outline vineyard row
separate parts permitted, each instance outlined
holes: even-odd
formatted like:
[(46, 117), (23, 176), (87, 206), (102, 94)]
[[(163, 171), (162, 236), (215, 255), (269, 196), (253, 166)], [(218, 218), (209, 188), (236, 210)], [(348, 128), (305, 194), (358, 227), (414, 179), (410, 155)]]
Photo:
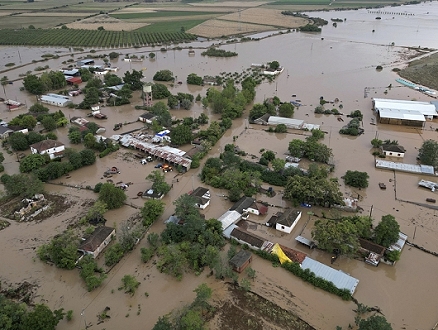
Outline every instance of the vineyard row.
[(182, 32), (164, 32), (150, 33), (134, 31), (109, 31), (65, 29), (23, 29), (21, 30), (0, 30), (0, 45), (46, 46), (83, 47), (127, 47), (142, 46), (154, 44), (182, 42), (196, 39), (195, 35)]

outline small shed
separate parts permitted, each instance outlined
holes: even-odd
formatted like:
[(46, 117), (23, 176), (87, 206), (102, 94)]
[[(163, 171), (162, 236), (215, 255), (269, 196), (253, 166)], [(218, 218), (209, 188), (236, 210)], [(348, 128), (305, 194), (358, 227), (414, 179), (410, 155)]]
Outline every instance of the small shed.
[(381, 146), (382, 153), (386, 156), (392, 157), (403, 158), (405, 154), (406, 151), (404, 147), (398, 145), (392, 144), (386, 144)]
[(251, 263), (252, 259), (252, 254), (248, 251), (244, 250), (240, 250), (235, 256), (230, 259), (229, 263), (233, 270), (239, 273), (240, 273)]

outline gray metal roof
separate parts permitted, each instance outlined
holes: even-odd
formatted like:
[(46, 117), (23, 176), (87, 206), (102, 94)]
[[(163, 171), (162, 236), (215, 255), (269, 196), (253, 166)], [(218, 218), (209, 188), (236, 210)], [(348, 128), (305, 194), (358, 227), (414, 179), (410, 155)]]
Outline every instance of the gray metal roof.
[(308, 269), (314, 273), (315, 275), (333, 283), (337, 288), (342, 289), (347, 289), (353, 295), (359, 282), (359, 280), (345, 273), (340, 270), (337, 270), (328, 266), (308, 257), (306, 257), (300, 266), (304, 269)]
[(377, 159), (376, 162), (376, 167), (385, 169), (403, 171), (403, 172), (416, 173), (421, 174), (434, 175), (434, 170), (433, 166), (425, 165), (408, 164), (383, 160)]

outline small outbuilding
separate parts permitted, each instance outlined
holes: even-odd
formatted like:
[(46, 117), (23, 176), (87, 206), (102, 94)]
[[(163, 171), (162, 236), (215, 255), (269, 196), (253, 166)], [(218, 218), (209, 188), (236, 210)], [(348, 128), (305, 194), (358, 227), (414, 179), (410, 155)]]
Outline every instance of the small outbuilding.
[(49, 93), (51, 94), (42, 95), (40, 99), (41, 102), (44, 103), (51, 105), (63, 107), (65, 107), (72, 103), (72, 102), (68, 97), (56, 94)]
[(96, 228), (92, 234), (79, 246), (78, 251), (91, 255), (95, 258), (99, 255), (110, 242), (115, 235), (115, 229), (110, 227), (102, 226)]
[(381, 146), (381, 150), (384, 155), (388, 157), (392, 157), (403, 158), (405, 154), (406, 151), (404, 147), (398, 145), (392, 144), (386, 144)]
[(148, 112), (139, 116), (138, 119), (141, 122), (149, 124), (152, 124), (152, 122), (156, 117), (156, 115), (152, 113)]
[(252, 259), (252, 254), (248, 251), (244, 250), (240, 250), (235, 256), (230, 259), (229, 263), (233, 270), (239, 273), (240, 273), (251, 263)]

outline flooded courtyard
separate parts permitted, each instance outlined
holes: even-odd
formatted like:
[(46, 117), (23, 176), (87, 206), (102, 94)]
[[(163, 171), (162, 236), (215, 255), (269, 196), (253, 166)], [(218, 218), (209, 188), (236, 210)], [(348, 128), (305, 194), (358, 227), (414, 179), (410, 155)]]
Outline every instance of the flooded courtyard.
[[(149, 82), (157, 70), (170, 69), (182, 84), (168, 85), (172, 95), (181, 92), (204, 96), (208, 87), (186, 85), (187, 74), (218, 75), (222, 72), (240, 72), (250, 67), (252, 63), (264, 63), (276, 60), (286, 69), (273, 83), (264, 82), (257, 87), (256, 104), (276, 95), (283, 101), (300, 99), (303, 106), (295, 109), (294, 118), (319, 125), (326, 134), (323, 142), (333, 149), (335, 169), (332, 176), (341, 178), (348, 169), (369, 173), (369, 187), (361, 190), (346, 187), (340, 178), (341, 190), (344, 194), (358, 199), (363, 214), (371, 214), (377, 223), (383, 215), (392, 214), (409, 240), (429, 250), (438, 252), (438, 235), (437, 210), (417, 205), (437, 193), (418, 187), (418, 180), (434, 180), (426, 176), (376, 169), (370, 141), (374, 138), (396, 140), (407, 150), (403, 163), (415, 164), (422, 141), (437, 138), (438, 120), (428, 121), (423, 129), (383, 124), (372, 125), (375, 117), (371, 102), (373, 97), (431, 101), (429, 96), (397, 84), (393, 68), (403, 68), (411, 57), (420, 55), (417, 51), (405, 47), (437, 48), (438, 3), (384, 9), (394, 14), (374, 14), (362, 9), (357, 11), (310, 13), (323, 18), (347, 18), (337, 28), (327, 25), (321, 34), (287, 33), (252, 42), (222, 45), (223, 49), (238, 52), (235, 58), (210, 58), (201, 56), (201, 48), (218, 41), (191, 42), (196, 56), (189, 56), (187, 49), (162, 52), (158, 48), (120, 49), (120, 53), (141, 55), (156, 52), (155, 59), (128, 63), (121, 59), (111, 61), (111, 65), (119, 67), (118, 76), (131, 69), (142, 70)], [(131, 150), (122, 148), (117, 152), (97, 160), (96, 164), (72, 172), (70, 178), (63, 177), (45, 186), (48, 192), (65, 195), (72, 204), (65, 212), (40, 222), (17, 223), (12, 221), (10, 226), (0, 232), (0, 248), (5, 252), (0, 255), (0, 279), (6, 283), (30, 282), (38, 285), (36, 303), (45, 302), (49, 307), (75, 311), (72, 322), (61, 321), (58, 329), (82, 329), (91, 324), (93, 329), (152, 328), (160, 316), (191, 302), (195, 296), (194, 289), (203, 281), (216, 290), (213, 299), (220, 299), (225, 286), (205, 273), (197, 276), (188, 272), (181, 281), (159, 272), (153, 262), (141, 263), (139, 247), (125, 257), (111, 271), (101, 287), (88, 294), (77, 270), (68, 271), (57, 269), (38, 260), (35, 249), (63, 231), (86, 211), (84, 201), (97, 199), (95, 193), (80, 188), (103, 181), (103, 172), (114, 165), (122, 171), (112, 179), (132, 183), (127, 191), (129, 206), (107, 212), (108, 225), (117, 227), (128, 218), (136, 214), (145, 201), (136, 194), (149, 188), (150, 182), (144, 180), (156, 163), (142, 165)], [(353, 297), (365, 305), (379, 307), (394, 329), (431, 329), (438, 320), (437, 304), (438, 290), (433, 284), (438, 270), (438, 258), (406, 245), (399, 261), (394, 267), (382, 264), (375, 268), (360, 261), (341, 257), (332, 266), (361, 280)], [(279, 268), (273, 268), (269, 262), (255, 257), (252, 267), (258, 272), (252, 290), (282, 307), (294, 312), (316, 329), (335, 329), (337, 325), (344, 327), (354, 323), (354, 304), (317, 289)], [(292, 139), (304, 139), (308, 133), (297, 130), (282, 134), (267, 133), (265, 127), (247, 123), (250, 106), (242, 118), (233, 121), (233, 126), (212, 149), (207, 157), (217, 157), (226, 145), (233, 142), (247, 153), (260, 156), (260, 149), (273, 150), (281, 159)], [(28, 107), (35, 102), (35, 97), (19, 90), (19, 76), (39, 65), (30, 62), (46, 53), (58, 53), (61, 58), (45, 62), (53, 71), (64, 66), (60, 63), (70, 58), (76, 59), (88, 53), (70, 55), (70, 50), (15, 47), (0, 48), (0, 68), (12, 61), (23, 66), (4, 73), (14, 84), (4, 86), (7, 97), (25, 103)], [(250, 215), (251, 230), (264, 237), (300, 251), (325, 264), (330, 264), (330, 254), (297, 244), (294, 238), (302, 232), (308, 236), (316, 217), (306, 214), (307, 209), (303, 209), (303, 218), (291, 234), (280, 234), (263, 225), (279, 208), (271, 207), (266, 218)], [(345, 123), (338, 121), (335, 116), (313, 114), (321, 96), (328, 100), (339, 99), (344, 115), (358, 109), (364, 114), (363, 125), (365, 133), (357, 137), (341, 136), (338, 131)], [(173, 200), (202, 184), (198, 178), (202, 166), (182, 175), (172, 172), (166, 174), (166, 181), (174, 186), (165, 199), (166, 209), (161, 219), (152, 226), (151, 232), (161, 232), (165, 226), (163, 222), (174, 212)], [(112, 136), (114, 123), (134, 122), (143, 111), (134, 108), (141, 103), (140, 94), (135, 92), (129, 106), (101, 108), (109, 119), (94, 122), (106, 128), (105, 136)], [(204, 212), (207, 218), (219, 218), (232, 204), (221, 196), (228, 192), (211, 188), (211, 205)], [(169, 110), (175, 118), (197, 117), (204, 111), (212, 120), (220, 118), (198, 102), (189, 110)], [(134, 275), (141, 283), (137, 294), (131, 297), (118, 290), (121, 279), (126, 274)], [(271, 198), (260, 194), (256, 198), (281, 207), (292, 206), (282, 199), (281, 187), (273, 187), (279, 193)], [(16, 156), (5, 154), (5, 172), (9, 174), (19, 173)], [(8, 121), (27, 109), (8, 112), (5, 105), (0, 105), (0, 118)], [(70, 147), (67, 135), (68, 128), (61, 128), (54, 132), (61, 142)], [(85, 116), (87, 110), (63, 109), (66, 117)], [(110, 306), (109, 319), (98, 325), (96, 316)], [(118, 133), (140, 128), (143, 124), (136, 122), (124, 126)], [(311, 208), (312, 213), (321, 216), (323, 209)], [(387, 190), (379, 189), (378, 182), (386, 182)], [(376, 65), (384, 66), (382, 71), (376, 71)], [(82, 95), (72, 100), (79, 104)], [(95, 50), (103, 54), (113, 50)], [(374, 19), (377, 15), (383, 16), (379, 22)], [(414, 15), (395, 15), (406, 12)], [(59, 108), (48, 106), (53, 112)], [(146, 246), (145, 240), (138, 245)]]

